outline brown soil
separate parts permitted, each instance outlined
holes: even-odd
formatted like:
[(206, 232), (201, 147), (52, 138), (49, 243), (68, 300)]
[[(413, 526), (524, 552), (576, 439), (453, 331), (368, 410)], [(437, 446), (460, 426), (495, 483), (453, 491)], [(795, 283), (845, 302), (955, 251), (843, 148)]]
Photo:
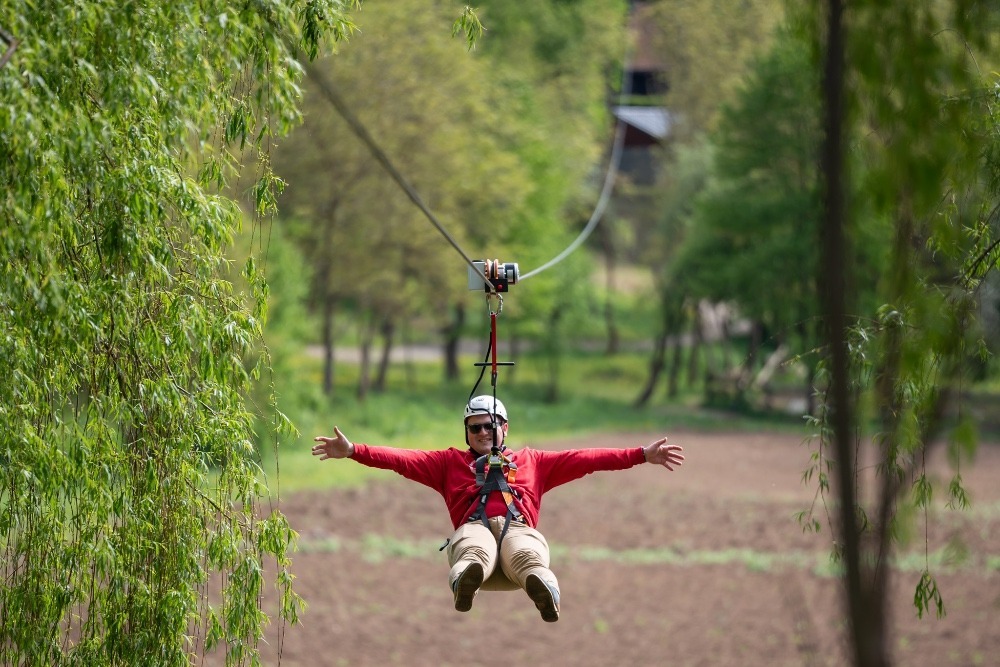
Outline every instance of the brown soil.
[[(598, 473), (553, 491), (545, 497), (540, 526), (553, 548), (553, 568), (562, 583), (562, 615), (558, 624), (543, 623), (524, 592), (480, 592), (470, 613), (456, 613), (447, 584), (447, 562), (436, 547), (451, 531), (442, 500), (432, 491), (394, 476), (354, 489), (285, 497), (281, 506), (302, 540), (292, 568), (308, 607), (298, 626), (271, 629), (264, 651), (265, 664), (292, 666), (605, 665), (768, 665), (849, 665), (839, 582), (826, 568), (832, 539), (826, 525), (820, 534), (804, 533), (793, 516), (812, 502), (813, 490), (800, 482), (811, 451), (797, 437), (784, 435), (673, 433), (670, 441), (685, 446), (686, 463), (675, 473), (649, 465), (622, 472)], [(906, 550), (916, 563), (893, 572), (891, 648), (898, 666), (1000, 665), (1000, 447), (983, 445), (974, 464), (962, 472), (975, 504), (970, 512), (933, 511), (925, 540), (922, 520)], [(934, 568), (948, 615), (918, 619), (912, 600), (926, 543), (932, 553), (958, 538), (970, 551), (960, 566)], [(655, 436), (601, 437), (548, 445), (552, 448), (641, 445)], [(928, 468), (943, 476), (945, 467), (934, 461)], [(357, 465), (344, 460), (316, 465)]]

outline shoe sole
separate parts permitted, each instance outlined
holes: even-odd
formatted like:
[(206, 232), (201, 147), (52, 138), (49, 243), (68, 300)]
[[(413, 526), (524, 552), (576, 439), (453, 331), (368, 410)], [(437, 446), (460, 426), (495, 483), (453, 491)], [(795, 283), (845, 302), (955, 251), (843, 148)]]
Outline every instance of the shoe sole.
[(540, 578), (535, 575), (529, 575), (525, 584), (525, 589), (528, 595), (533, 602), (540, 613), (544, 622), (556, 622), (559, 618), (559, 611), (558, 604), (554, 598), (554, 594), (544, 582)]
[(465, 571), (461, 574), (455, 585), (455, 609), (460, 612), (467, 612), (471, 610), (474, 598), (484, 579), (484, 571), (481, 565), (477, 563), (473, 563), (467, 567)]

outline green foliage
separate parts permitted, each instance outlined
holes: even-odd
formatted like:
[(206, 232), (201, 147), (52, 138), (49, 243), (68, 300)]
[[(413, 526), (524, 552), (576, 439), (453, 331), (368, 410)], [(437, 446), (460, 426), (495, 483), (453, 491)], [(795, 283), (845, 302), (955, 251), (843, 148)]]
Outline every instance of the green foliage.
[[(288, 551), (295, 537), (281, 515), (258, 516), (256, 500), (262, 493), (253, 443), (254, 415), (245, 403), (251, 376), (261, 371), (254, 353), (265, 320), (267, 287), (254, 262), (245, 263), (246, 298), (226, 279), (224, 255), (241, 218), (235, 203), (216, 193), (241, 169), (233, 147), (257, 151), (298, 119), (296, 50), (315, 52), (328, 30), (336, 34), (346, 26), (338, 0), (257, 4), (217, 2), (15, 2), (0, 8), (0, 24), (22, 40), (14, 56), (0, 71), (0, 308), (0, 358), (9, 377), (0, 390), (0, 661), (6, 664), (185, 664), (217, 644), (229, 664), (252, 664), (267, 616), (260, 607), (264, 559), (276, 563), (280, 620), (295, 622), (301, 603), (290, 587)], [(265, 167), (253, 185), (258, 215), (270, 211), (278, 183)], [(206, 592), (218, 574), (222, 575), (221, 597), (211, 603)]]
[[(772, 415), (735, 415), (700, 409), (695, 405), (698, 394), (693, 391), (679, 402), (635, 408), (631, 398), (645, 371), (646, 355), (640, 352), (623, 352), (613, 357), (571, 348), (564, 350), (562, 393), (559, 403), (544, 403), (549, 381), (545, 358), (539, 353), (519, 355), (515, 374), (501, 375), (497, 393), (511, 411), (510, 443), (536, 445), (549, 440), (602, 432), (635, 433), (645, 436), (668, 427), (672, 430), (723, 430), (740, 429), (748, 432), (779, 431), (803, 434), (801, 420), (776, 418)], [(294, 415), (303, 435), (290, 446), (283, 446), (280, 462), (282, 490), (356, 485), (384, 473), (352, 465), (319, 465), (310, 453), (311, 435), (331, 433), (335, 424), (349, 437), (359, 442), (428, 449), (462, 445), (461, 407), (478, 372), (472, 364), (480, 358), (464, 356), (459, 360), (463, 375), (455, 383), (442, 383), (439, 363), (417, 362), (392, 366), (386, 391), (361, 400), (349, 395), (329, 398)], [(321, 372), (319, 359), (303, 358), (299, 366), (298, 382), (315, 384)], [(360, 369), (354, 364), (341, 364), (344, 382), (354, 382)], [(277, 462), (265, 457), (262, 466), (266, 475), (275, 474)]]
[(696, 198), (678, 259), (670, 273), (683, 281), (688, 298), (733, 302), (742, 315), (762, 323), (777, 341), (799, 340), (793, 351), (799, 354), (815, 346), (815, 319), (818, 314), (817, 284), (819, 197), (816, 153), (819, 143), (818, 81), (802, 42), (787, 32), (781, 32), (768, 53), (755, 61), (733, 104), (725, 107), (713, 140), (713, 168), (710, 183)]
[[(263, 221), (259, 224), (245, 227), (237, 236), (232, 251), (234, 268), (242, 263), (253, 265), (253, 257), (263, 257), (264, 264), (258, 270), (267, 276), (266, 287), (260, 297), (266, 300), (267, 320), (259, 341), (245, 359), (247, 364), (260, 357), (268, 361), (265, 369), (261, 363), (255, 366), (248, 397), (255, 409), (255, 445), (261, 455), (277, 457), (281, 448), (299, 437), (302, 426), (312, 427), (310, 416), (315, 414), (322, 401), (320, 386), (315, 382), (303, 381), (300, 357), (302, 350), (313, 341), (316, 323), (306, 307), (311, 273), (298, 247), (288, 238), (284, 227), (271, 221)], [(234, 273), (228, 279), (248, 297), (252, 290), (245, 278), (246, 272)]]
[[(856, 612), (880, 615), (884, 605), (883, 565), (887, 550), (907, 535), (910, 519), (922, 511), (925, 521), (933, 490), (923, 470), (927, 452), (943, 440), (942, 433), (950, 431), (949, 458), (957, 467), (949, 488), (949, 506), (960, 507), (968, 501), (961, 485), (960, 466), (974, 448), (974, 433), (966, 420), (954, 420), (954, 397), (960, 399), (974, 358), (984, 347), (976, 321), (976, 285), (994, 268), (996, 181), (990, 160), (998, 133), (991, 101), (996, 75), (982, 76), (978, 66), (998, 38), (998, 13), (989, 3), (929, 0), (918, 2), (852, 2), (846, 14), (847, 114), (841, 119), (851, 144), (850, 215), (845, 227), (851, 246), (845, 257), (846, 287), (831, 279), (829, 288), (842, 290), (854, 319), (848, 337), (849, 367), (830, 369), (835, 380), (842, 377), (851, 394), (847, 405), (825, 406), (821, 418), (827, 424), (838, 423), (838, 470), (843, 501), (857, 504), (840, 528), (840, 541), (853, 547), (846, 553), (851, 605)], [(875, 308), (856, 298), (859, 266), (851, 260), (863, 254), (866, 228), (884, 225), (890, 230), (882, 262), (873, 264), (878, 274)], [(944, 607), (925, 552), (923, 574), (913, 598), (920, 616), (933, 605), (943, 615)], [(846, 454), (860, 447), (874, 449), (878, 488), (870, 493), (861, 488), (860, 459)], [(858, 653), (884, 642), (880, 629), (855, 616)], [(827, 46), (822, 31), (813, 36), (819, 52)], [(803, 25), (822, 25), (813, 15)], [(915, 480), (908, 495), (906, 482)]]
[[(704, 105), (688, 130), (678, 130), (664, 178), (657, 232), (646, 246), (642, 259), (656, 268), (663, 318), (662, 335), (681, 333), (688, 324), (698, 301), (725, 302), (760, 329), (764, 349), (786, 348), (810, 376), (816, 359), (806, 355), (814, 349), (818, 319), (816, 265), (819, 247), (816, 226), (820, 209), (816, 151), (820, 141), (818, 80), (803, 41), (786, 28), (772, 31), (776, 14), (770, 2), (730, 4), (723, 12), (722, 22), (752, 15), (762, 20), (739, 25), (721, 49), (733, 62), (725, 77), (726, 85), (713, 86), (713, 94), (700, 100), (679, 99), (677, 113), (688, 114), (686, 104)], [(678, 5), (677, 25), (693, 24), (668, 52), (672, 61), (716, 28), (698, 24), (692, 8), (718, 3), (694, 2)], [(719, 381), (721, 392), (708, 398), (733, 405), (748, 404), (747, 388), (758, 351), (755, 347), (743, 364), (745, 381)], [(689, 53), (676, 74), (672, 68), (668, 105), (673, 97), (675, 73), (682, 91), (694, 84), (685, 72), (703, 61)], [(672, 3), (662, 3), (656, 11), (672, 15)], [(708, 68), (720, 55), (704, 56)]]
[(714, 129), (724, 104), (734, 96), (755, 57), (769, 48), (775, 29), (783, 18), (784, 0), (745, 0), (741, 2), (726, 0), (661, 0), (652, 4), (647, 27), (654, 50), (668, 69), (669, 87), (664, 103), (680, 122), (675, 130), (685, 142)]
[(930, 573), (928, 570), (924, 570), (920, 580), (915, 589), (914, 598), (914, 607), (917, 609), (918, 617), (923, 618), (924, 613), (928, 612), (933, 604), (937, 618), (942, 618), (945, 614), (945, 610), (943, 600), (935, 578)]
[(452, 31), (452, 36), (454, 37), (460, 34), (464, 34), (468, 48), (472, 49), (478, 40), (482, 36), (484, 29), (474, 9), (466, 6), (461, 15), (453, 24)]
[[(522, 273), (534, 270), (555, 257), (574, 240), (594, 208), (606, 167), (601, 147), (610, 144), (610, 125), (605, 104), (608, 73), (619, 68), (625, 53), (626, 6), (619, 0), (588, 0), (570, 3), (553, 0), (520, 4), (490, 0), (478, 6), (488, 31), (481, 41), (481, 53), (506, 103), (510, 122), (504, 137), (526, 170), (531, 185), (522, 208), (504, 208), (507, 225), (492, 237), (471, 237), (484, 243), (493, 257), (495, 248), (519, 262)], [(591, 257), (584, 251), (577, 251), (563, 262), (519, 285), (505, 306), (505, 325), (518, 340), (536, 341), (544, 351), (548, 377), (544, 400), (557, 401), (564, 383), (565, 361), (560, 353), (570, 339), (587, 330), (598, 307), (593, 297)]]
[[(315, 80), (327, 80), (438, 219), (472, 257), (518, 261), (523, 273), (551, 259), (575, 237), (577, 220), (596, 194), (587, 177), (598, 158), (607, 122), (603, 88), (607, 67), (621, 55), (625, 7), (618, 0), (593, 0), (583, 3), (541, 2), (520, 6), (494, 2), (478, 9), (486, 29), (472, 54), (439, 28), (452, 9), (438, 5), (431, 11), (419, 0), (366, 3), (356, 19), (363, 32), (332, 61), (317, 63)], [(325, 327), (321, 341), (329, 347), (353, 335), (367, 348), (381, 335), (386, 342), (403, 327), (424, 340), (437, 335), (456, 306), (475, 308), (475, 323), (484, 322), (481, 295), (466, 291), (466, 265), (374, 159), (332, 108), (318, 83), (306, 85), (305, 122), (274, 155), (277, 168), (293, 185), (282, 195), (282, 205), (295, 219), (288, 226), (314, 271), (310, 302)], [(501, 326), (522, 339), (538, 340), (549, 347), (554, 370), (562, 340), (588, 321), (588, 263), (581, 253), (552, 272), (531, 281), (506, 303)]]
[[(528, 180), (512, 154), (496, 139), (505, 123), (504, 103), (491, 83), (488, 68), (440, 29), (452, 10), (438, 6), (427, 12), (426, 3), (412, 2), (370, 2), (356, 17), (363, 31), (334, 58), (315, 63), (315, 79), (328, 81), (346, 100), (354, 114), (449, 231), (465, 246), (469, 235), (504, 229), (508, 212), (520, 208)], [(350, 310), (360, 327), (372, 329), (383, 321), (400, 322), (430, 308), (443, 312), (450, 302), (449, 294), (465, 294), (465, 264), (370, 154), (324, 96), (318, 83), (307, 82), (304, 124), (274, 153), (275, 166), (293, 185), (281, 199), (285, 211), (296, 219), (289, 221), (289, 234), (296, 239), (313, 270), (312, 302), (325, 318), (322, 307)]]

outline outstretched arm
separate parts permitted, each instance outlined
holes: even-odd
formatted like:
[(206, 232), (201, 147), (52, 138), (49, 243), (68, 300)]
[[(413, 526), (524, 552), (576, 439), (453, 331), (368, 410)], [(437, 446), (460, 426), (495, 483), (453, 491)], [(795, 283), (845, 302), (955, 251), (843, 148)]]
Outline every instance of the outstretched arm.
[(684, 459), (682, 446), (676, 445), (668, 445), (666, 436), (654, 442), (643, 448), (643, 452), (646, 460), (646, 462), (661, 465), (672, 471), (681, 465)]
[(354, 446), (343, 434), (338, 427), (334, 426), (336, 437), (317, 436), (313, 439), (319, 443), (312, 447), (312, 455), (320, 457), (320, 460), (346, 458), (350, 458), (354, 453)]
[(394, 471), (402, 476), (430, 487), (441, 492), (444, 483), (446, 467), (450, 461), (449, 457), (459, 450), (414, 450), (372, 445), (363, 443), (353, 444), (338, 427), (334, 426), (335, 437), (320, 436), (314, 437), (315, 443), (312, 448), (312, 454), (321, 460), (350, 458), (360, 464), (369, 467)]

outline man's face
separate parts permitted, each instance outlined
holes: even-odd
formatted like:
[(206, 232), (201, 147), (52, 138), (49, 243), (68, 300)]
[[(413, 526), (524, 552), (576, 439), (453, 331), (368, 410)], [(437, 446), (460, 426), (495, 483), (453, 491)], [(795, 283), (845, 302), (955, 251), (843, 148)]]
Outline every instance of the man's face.
[[(465, 423), (467, 441), (472, 449), (481, 455), (488, 454), (493, 446), (493, 431), (490, 427), (492, 422), (490, 414), (478, 414), (469, 417)], [(497, 418), (497, 446), (502, 445), (507, 431), (507, 425)]]

